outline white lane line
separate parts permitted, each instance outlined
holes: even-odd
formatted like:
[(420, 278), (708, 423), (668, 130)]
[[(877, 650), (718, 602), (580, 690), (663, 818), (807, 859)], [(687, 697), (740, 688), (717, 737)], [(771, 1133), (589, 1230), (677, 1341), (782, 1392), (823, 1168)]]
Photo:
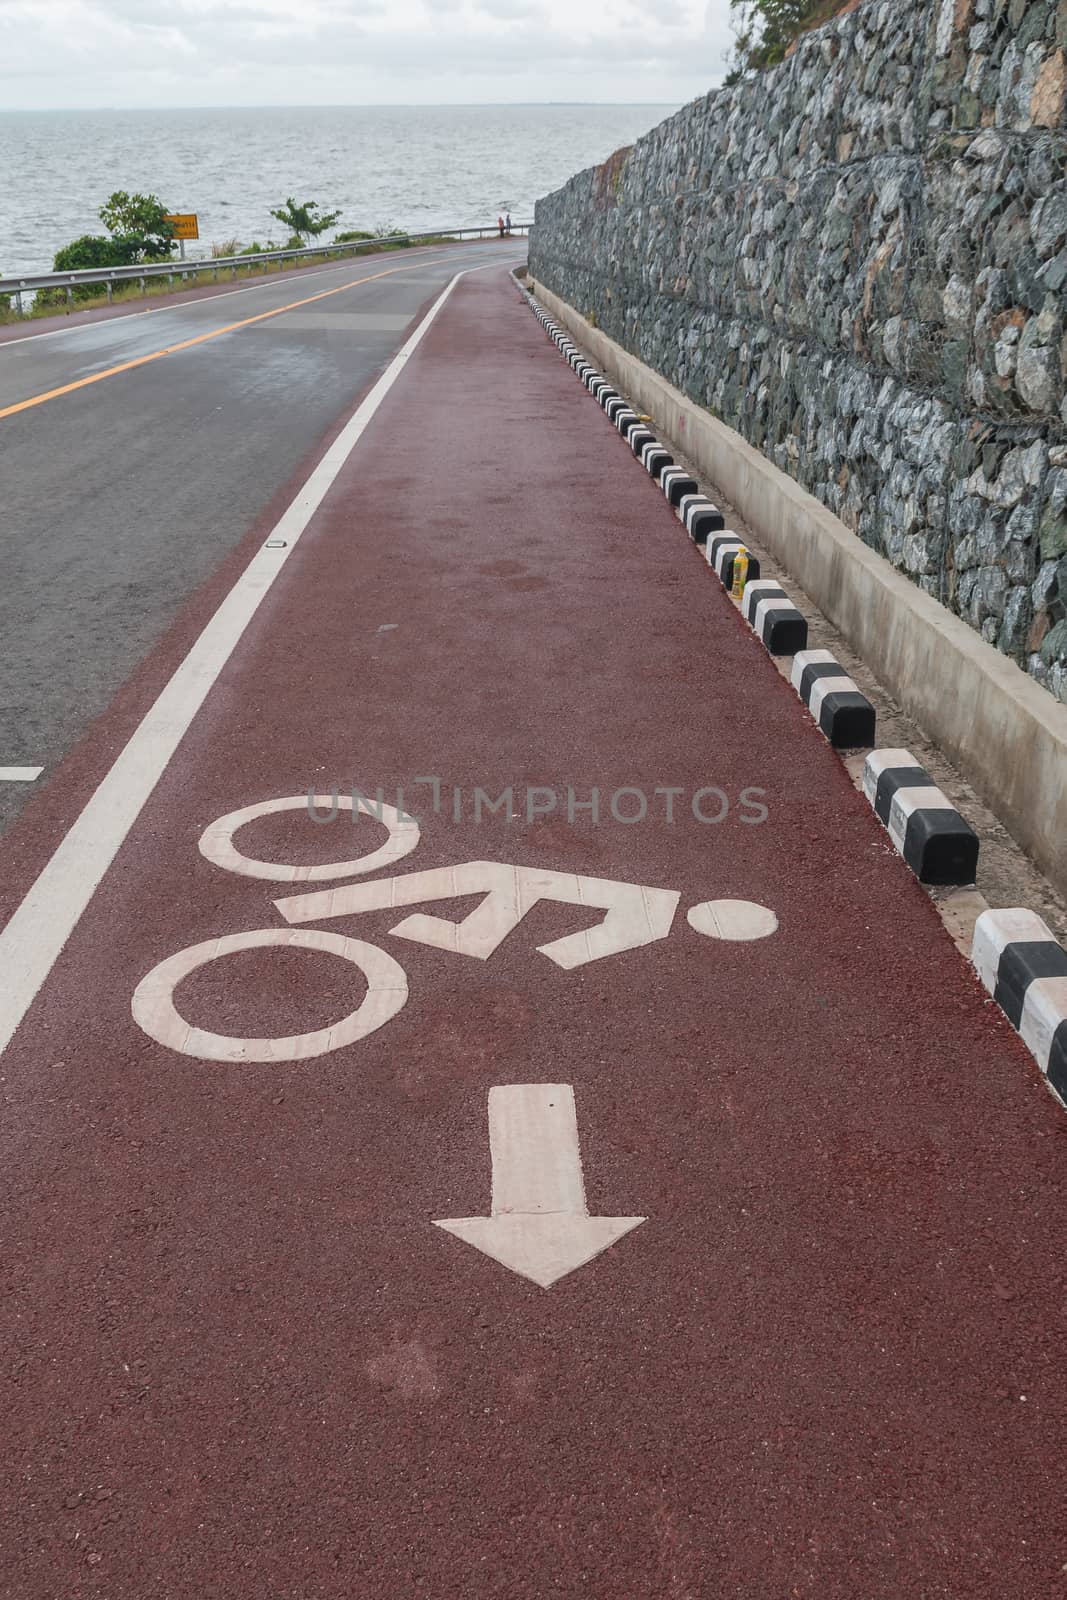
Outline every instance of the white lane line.
[(34, 782), (44, 770), (42, 766), (0, 766), (0, 782)]
[[(105, 318), (36, 334), (29, 334), (12, 339), (0, 341), (0, 357), (7, 348), (26, 342), (38, 342), (48, 338), (75, 334), (90, 328), (97, 328), (106, 323), (136, 320), (142, 317), (186, 310), (212, 301), (283, 286), (289, 274), (266, 275), (260, 280), (243, 288), (226, 288), (221, 294), (167, 305), (153, 306), (139, 312), (130, 312), (118, 317)], [(433, 247), (417, 247), (406, 259), (418, 258), (414, 265), (425, 265), (427, 256), (442, 263), (457, 259), (459, 253), (455, 250), (432, 257)], [(349, 262), (302, 272), (299, 276), (301, 282), (317, 276), (337, 274), (348, 270), (353, 263)], [(370, 280), (357, 278), (352, 284)]]
[(10, 1041), (193, 720), (248, 625), (365, 430), (460, 278), (485, 267), (457, 272), (379, 378), (283, 514), (272, 533), (286, 541), (279, 549), (262, 545), (178, 667), (0, 934), (0, 970), (5, 975), (0, 1001), (0, 1052)]

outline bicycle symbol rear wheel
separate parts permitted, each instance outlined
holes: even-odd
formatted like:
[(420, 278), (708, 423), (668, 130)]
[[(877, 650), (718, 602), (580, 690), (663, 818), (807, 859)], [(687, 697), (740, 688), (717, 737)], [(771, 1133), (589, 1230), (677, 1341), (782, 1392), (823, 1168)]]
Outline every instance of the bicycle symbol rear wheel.
[[(133, 1017), (148, 1037), (174, 1051), (203, 1060), (238, 1062), (281, 1062), (313, 1059), (361, 1040), (384, 1025), (403, 1008), (409, 994), (405, 970), (388, 953), (371, 944), (326, 931), (293, 928), (256, 930), (205, 941), (179, 952), (158, 964), (139, 984), (132, 998)], [(270, 947), (310, 950), (342, 958), (358, 968), (367, 982), (367, 991), (359, 1006), (335, 1023), (301, 1034), (275, 1038), (223, 1036), (192, 1025), (179, 1014), (173, 996), (178, 983), (206, 964), (239, 952)]]

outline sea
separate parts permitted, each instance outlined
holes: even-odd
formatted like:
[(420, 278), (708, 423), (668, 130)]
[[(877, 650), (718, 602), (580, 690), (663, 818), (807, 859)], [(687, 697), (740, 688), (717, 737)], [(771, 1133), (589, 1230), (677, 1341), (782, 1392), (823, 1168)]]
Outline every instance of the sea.
[(341, 212), (336, 229), (398, 228), (404, 231), (490, 226), (507, 210), (516, 224), (532, 220), (535, 200), (641, 135), (678, 108), (671, 105), (530, 104), (514, 105), (410, 107), (340, 107), (0, 112), (0, 277), (51, 270), (55, 250), (85, 233), (103, 232), (97, 209), (115, 189), (156, 194), (171, 211), (197, 213), (201, 240), (187, 246), (189, 256), (210, 255), (212, 245), (285, 242), (285, 230), (269, 213), (289, 197)]

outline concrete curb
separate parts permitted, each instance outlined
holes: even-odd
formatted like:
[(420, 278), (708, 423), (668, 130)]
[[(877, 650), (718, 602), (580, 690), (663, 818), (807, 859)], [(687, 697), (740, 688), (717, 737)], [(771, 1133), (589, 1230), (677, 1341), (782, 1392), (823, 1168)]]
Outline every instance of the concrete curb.
[(725, 531), (708, 537), (704, 546), (706, 560), (716, 573), (725, 588), (732, 591), (734, 558), (744, 548), (749, 556), (747, 581), (752, 582), (760, 578), (760, 561), (748, 548), (735, 532)]
[(867, 546), (828, 509), (737, 434), (584, 319), (571, 306), (537, 284), (542, 307), (584, 343), (608, 378), (658, 421), (705, 477), (720, 485), (770, 553), (789, 570), (812, 601), (849, 642), (902, 707), (949, 756), (1062, 893), (1067, 890), (1067, 711), (1013, 662)]
[(880, 821), (887, 827), (892, 842), (921, 882), (933, 885), (969, 885), (975, 882), (979, 850), (979, 839), (953, 805), (906, 749), (884, 749), (872, 751), (865, 761), (862, 788)]
[[(673, 457), (646, 422), (608, 380), (589, 362), (561, 327), (539, 307), (527, 290), (519, 284), (528, 304), (564, 357), (628, 443), (643, 467), (659, 485), (696, 543), (703, 544), (709, 534), (725, 527), (723, 516), (710, 500), (699, 493), (697, 483), (686, 470), (675, 465)], [(732, 554), (724, 583), (732, 583)], [(758, 562), (753, 561), (754, 576), (758, 576)], [(722, 578), (722, 569), (716, 568)]]
[(707, 497), (699, 493), (683, 497), (678, 509), (678, 515), (694, 543), (698, 545), (704, 545), (709, 535), (725, 529), (725, 519), (717, 506)]
[(971, 957), (978, 976), (1034, 1057), (1058, 1101), (1067, 1106), (1067, 952), (1058, 944), (1042, 919), (1027, 909), (986, 910), (977, 920)]
[(807, 642), (807, 621), (781, 586), (773, 580), (756, 579), (745, 584), (742, 602), (742, 614), (772, 655), (789, 656), (805, 649)]
[(797, 653), (793, 661), (791, 684), (834, 749), (858, 749), (873, 747), (875, 740), (876, 716), (874, 707), (828, 650), (814, 649)]
[(698, 486), (696, 482), (683, 468), (672, 466), (660, 474), (660, 485), (673, 509), (677, 510), (683, 498), (697, 492)]

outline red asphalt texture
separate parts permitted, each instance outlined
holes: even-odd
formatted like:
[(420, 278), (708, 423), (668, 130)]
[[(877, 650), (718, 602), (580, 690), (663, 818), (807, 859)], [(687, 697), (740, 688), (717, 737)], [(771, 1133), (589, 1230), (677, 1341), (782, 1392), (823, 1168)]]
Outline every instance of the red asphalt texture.
[[(1067, 1590), (1064, 1184), (1067, 1122), (806, 712), (709, 573), (658, 491), (526, 310), (507, 276), (463, 279), (380, 410), (219, 680), (0, 1065), (5, 1337), (0, 1592), (14, 1600), (446, 1599), (715, 1600), (1057, 1598)], [(423, 837), (397, 873), (486, 858), (682, 890), (670, 939), (566, 973), (533, 947), (595, 920), (575, 908), (540, 905), (485, 964), (389, 937), (395, 910), (322, 924), (387, 948), (409, 973), (409, 1004), (370, 1039), (301, 1065), (212, 1065), (159, 1048), (131, 1020), (130, 994), (156, 961), (210, 936), (282, 924), (271, 903), (288, 889), (216, 869), (196, 849), (206, 824), (240, 806), (332, 785), (405, 790)], [(430, 1225), (433, 1219), (489, 1212), (486, 1094), (495, 1083), (573, 1083), (590, 1212), (650, 1220), (546, 1292)], [(220, 1033), (285, 1034), (337, 1018), (356, 1004), (350, 969), (328, 956), (276, 952), (232, 957), (198, 973), (178, 991), (183, 1014)], [(505, 788), (722, 787), (735, 807), (718, 827), (656, 809), (645, 823), (472, 820), (471, 794)], [(237, 841), (249, 853), (309, 861), (352, 857), (382, 837), (375, 823), (314, 825), (299, 813), (251, 825)], [(689, 905), (731, 896), (770, 905), (781, 929), (758, 944), (712, 943), (686, 924)], [(463, 789), (463, 821), (433, 815), (417, 776)], [(742, 787), (765, 789), (769, 821), (745, 826), (735, 811)]]

